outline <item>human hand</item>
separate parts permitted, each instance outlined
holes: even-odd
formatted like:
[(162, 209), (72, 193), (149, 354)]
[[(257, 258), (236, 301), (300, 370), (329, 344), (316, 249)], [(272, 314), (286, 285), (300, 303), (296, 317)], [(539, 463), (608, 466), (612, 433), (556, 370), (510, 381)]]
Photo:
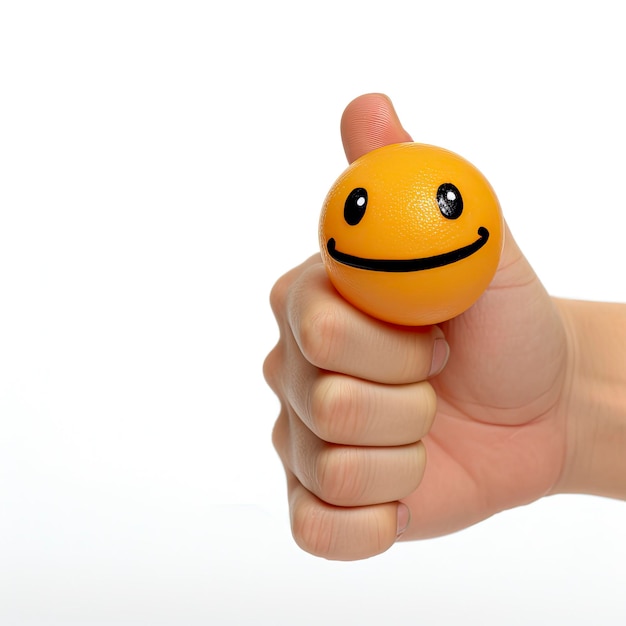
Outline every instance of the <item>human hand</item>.
[[(293, 533), (298, 544), (309, 552), (332, 559), (361, 559), (389, 549), (401, 531), (403, 539), (425, 538), (452, 532), (477, 522), (501, 510), (530, 502), (552, 491), (560, 476), (565, 458), (566, 427), (562, 400), (568, 380), (566, 335), (557, 304), (548, 296), (508, 231), (498, 271), (488, 289), (473, 307), (453, 320), (432, 327), (406, 328), (379, 322), (352, 307), (334, 291), (317, 254), (278, 280), (270, 298), (280, 329), (280, 340), (265, 362), (265, 376), (281, 401), (281, 411), (274, 430), (274, 443), (286, 471)], [(412, 140), (401, 126), (387, 97), (371, 93), (350, 103), (342, 119), (342, 137), (349, 162), (384, 144)]]

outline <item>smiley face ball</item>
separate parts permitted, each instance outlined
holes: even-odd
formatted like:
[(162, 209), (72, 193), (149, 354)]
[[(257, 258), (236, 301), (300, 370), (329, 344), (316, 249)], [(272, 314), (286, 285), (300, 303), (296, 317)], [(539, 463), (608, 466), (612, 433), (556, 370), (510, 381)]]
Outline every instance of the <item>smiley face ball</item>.
[(402, 143), (383, 147), (366, 154), (350, 165), (336, 181), (326, 197), (320, 217), (319, 234), (321, 253), (330, 281), (343, 297), (364, 312), (387, 322), (415, 326), (439, 323), (457, 316), (473, 305), (490, 283), (497, 269), (503, 243), (503, 220), (498, 199), (486, 178), (468, 161), (445, 149), (417, 143)]

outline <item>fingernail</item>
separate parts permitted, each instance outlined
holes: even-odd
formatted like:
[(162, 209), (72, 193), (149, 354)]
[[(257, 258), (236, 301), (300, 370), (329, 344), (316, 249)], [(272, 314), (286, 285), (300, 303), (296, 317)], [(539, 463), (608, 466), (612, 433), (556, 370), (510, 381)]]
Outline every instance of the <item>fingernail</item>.
[(397, 533), (396, 538), (400, 537), (404, 533), (408, 527), (410, 522), (411, 516), (410, 510), (408, 506), (404, 503), (400, 502), (397, 509)]
[(449, 347), (444, 338), (437, 338), (434, 343), (432, 360), (430, 370), (428, 375), (429, 377), (434, 376), (440, 373), (446, 365), (449, 355)]

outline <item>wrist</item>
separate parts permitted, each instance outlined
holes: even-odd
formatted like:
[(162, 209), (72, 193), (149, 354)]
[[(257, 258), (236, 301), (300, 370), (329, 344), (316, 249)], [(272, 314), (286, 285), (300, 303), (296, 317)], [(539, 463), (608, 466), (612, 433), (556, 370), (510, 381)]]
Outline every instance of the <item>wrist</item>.
[(555, 300), (567, 330), (568, 344), (568, 374), (563, 396), (563, 408), (566, 418), (566, 454), (562, 475), (554, 491), (561, 493), (581, 493), (626, 499), (626, 305), (568, 300)]

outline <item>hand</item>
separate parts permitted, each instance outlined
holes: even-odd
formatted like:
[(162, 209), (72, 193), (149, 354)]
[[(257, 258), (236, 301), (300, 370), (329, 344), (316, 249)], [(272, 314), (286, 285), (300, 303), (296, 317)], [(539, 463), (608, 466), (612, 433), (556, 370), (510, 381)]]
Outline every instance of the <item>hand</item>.
[[(501, 510), (535, 500), (555, 489), (565, 462), (566, 420), (562, 407), (569, 382), (566, 335), (558, 305), (547, 294), (507, 230), (500, 266), (489, 288), (472, 308), (455, 319), (433, 327), (405, 328), (379, 322), (353, 308), (331, 287), (318, 255), (283, 276), (274, 287), (270, 301), (280, 329), (280, 340), (265, 362), (265, 377), (282, 402), (272, 439), (286, 471), (293, 534), (298, 544), (308, 552), (333, 559), (361, 559), (387, 550), (401, 533), (403, 539), (425, 538), (452, 532), (477, 522)], [(386, 96), (372, 94), (355, 99), (346, 109), (341, 124), (345, 153), (350, 161), (381, 145), (409, 140)]]

